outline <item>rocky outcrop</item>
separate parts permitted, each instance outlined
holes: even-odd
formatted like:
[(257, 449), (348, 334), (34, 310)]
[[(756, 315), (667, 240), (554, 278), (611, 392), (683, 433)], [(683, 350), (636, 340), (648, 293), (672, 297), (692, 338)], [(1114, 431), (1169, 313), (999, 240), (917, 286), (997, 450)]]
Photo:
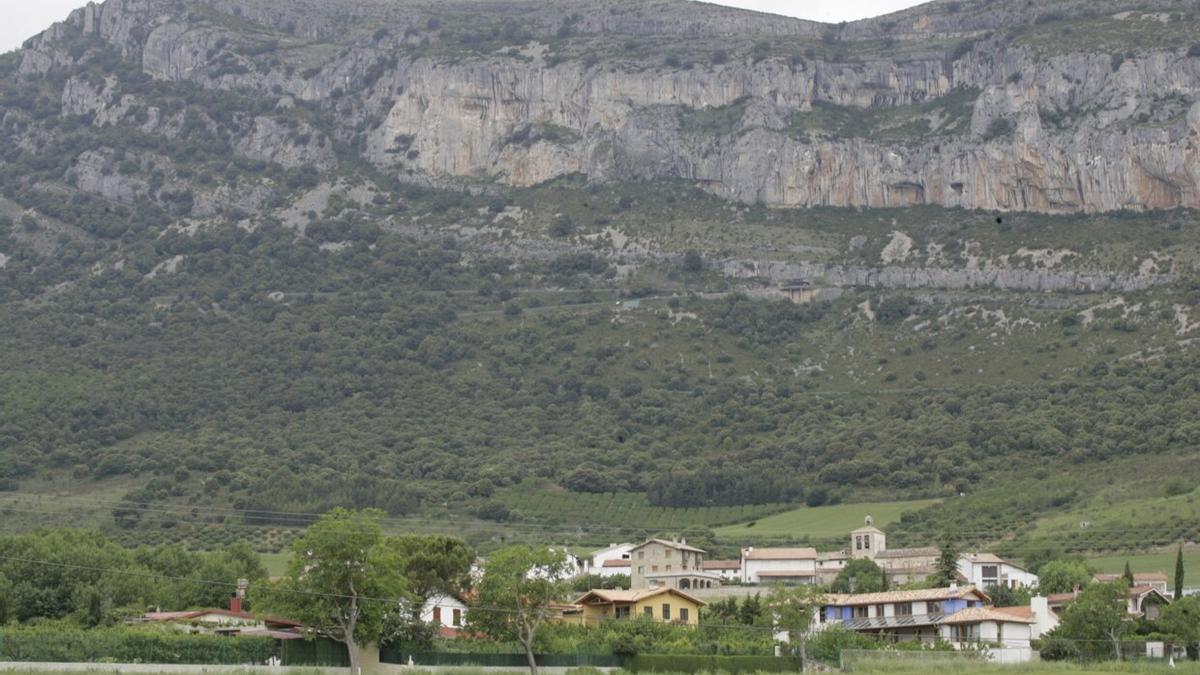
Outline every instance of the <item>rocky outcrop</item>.
[[(892, 207), (929, 204), (976, 209), (1070, 213), (1200, 206), (1200, 60), (1178, 47), (1129, 50), (1120, 56), (1083, 49), (1047, 57), (1017, 39), (1020, 26), (1036, 25), (1049, 9), (997, 3), (936, 3), (879, 19), (835, 28), (693, 3), (653, 2), (558, 3), (530, 14), (523, 44), (480, 51), (446, 42), (476, 27), (434, 30), (432, 21), (455, 16), (456, 2), (296, 2), (283, 9), (268, 0), (205, 0), (186, 12), (167, 0), (112, 0), (80, 10), (38, 38), (22, 54), (21, 72), (30, 78), (72, 65), (76, 53), (55, 46), (73, 34), (95, 35), (140, 59), (143, 71), (156, 79), (191, 82), (207, 88), (268, 92), (321, 106), (337, 128), (303, 128), (260, 114), (231, 141), (237, 154), (284, 165), (331, 168), (338, 160), (326, 137), (354, 146), (374, 166), (398, 176), (496, 181), (524, 187), (576, 172), (597, 180), (687, 179), (729, 199), (778, 206)], [(713, 39), (731, 52), (725, 63), (685, 63), (668, 52), (632, 57), (610, 47), (613, 38), (650, 35)], [(63, 94), (64, 110), (92, 115), (96, 124), (118, 123), (132, 103), (111, 88), (71, 78)], [(1093, 16), (1132, 4), (1118, 0), (1057, 0), (1057, 16)], [(877, 39), (889, 31), (904, 41), (894, 49), (904, 57), (854, 57), (855, 40)], [(782, 53), (749, 45), (779, 37), (849, 47)], [(489, 7), (498, 21), (532, 7), (522, 0)], [(950, 52), (924, 47), (926, 40), (970, 40)], [(1141, 11), (1171, 2), (1134, 3)]]
[(845, 288), (849, 287), (895, 289), (946, 289), (955, 290), (988, 288), (1012, 291), (1098, 292), (1109, 291), (1129, 292), (1143, 290), (1172, 281), (1174, 277), (1164, 274), (1126, 274), (1081, 271), (1018, 269), (995, 266), (964, 268), (905, 267), (889, 265), (878, 267), (836, 265), (806, 262), (796, 263), (769, 261), (727, 260), (720, 264), (721, 271), (730, 278), (759, 279), (780, 285)]

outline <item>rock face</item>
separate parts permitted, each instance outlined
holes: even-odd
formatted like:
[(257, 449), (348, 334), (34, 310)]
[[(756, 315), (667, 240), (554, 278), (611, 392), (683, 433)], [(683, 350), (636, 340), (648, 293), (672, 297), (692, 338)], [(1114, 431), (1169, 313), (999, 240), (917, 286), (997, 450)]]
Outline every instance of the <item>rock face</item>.
[[(143, 72), (158, 80), (193, 83), (207, 89), (257, 92), (321, 107), (331, 127), (322, 130), (261, 114), (246, 121), (231, 142), (236, 154), (289, 167), (333, 168), (340, 159), (321, 137), (337, 138), (384, 173), (528, 186), (573, 173), (595, 180), (687, 179), (730, 199), (779, 206), (891, 207), (930, 204), (975, 209), (1073, 213), (1200, 206), (1200, 56), (1187, 43), (1153, 38), (1163, 15), (1175, 31), (1197, 24), (1198, 12), (1176, 13), (1177, 2), (1063, 1), (1022, 8), (1023, 3), (943, 2), (864, 22), (835, 27), (676, 0), (554, 3), (552, 8), (517, 0), (491, 2), (469, 22), (462, 2), (268, 2), (264, 0), (206, 0), (185, 4), (162, 0), (112, 0), (82, 9), (35, 39), (21, 52), (20, 74), (31, 79), (71, 67), (76, 56), (62, 44), (77, 35), (98, 37), (138, 62)], [(93, 124), (118, 124), (130, 109), (148, 104), (119, 94), (112, 84), (71, 80), (63, 90), (63, 110), (91, 116)], [(1125, 44), (1092, 47), (1083, 32), (1129, 34)]]

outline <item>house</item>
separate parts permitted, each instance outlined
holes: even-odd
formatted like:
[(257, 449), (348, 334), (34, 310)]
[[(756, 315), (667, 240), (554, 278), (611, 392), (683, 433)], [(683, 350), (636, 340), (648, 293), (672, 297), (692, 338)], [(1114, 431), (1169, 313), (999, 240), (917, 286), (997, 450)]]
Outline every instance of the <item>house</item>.
[(865, 518), (864, 526), (852, 531), (850, 536), (851, 542), (850, 551), (852, 559), (868, 558), (873, 560), (879, 552), (886, 550), (886, 535), (880, 530), (873, 526), (873, 519), (868, 514)]
[[(1169, 579), (1167, 573), (1161, 572), (1137, 573), (1133, 574), (1133, 586), (1149, 586), (1165, 597), (1168, 593), (1168, 585)], [(1123, 574), (1108, 574), (1100, 573), (1093, 576), (1093, 581), (1100, 583), (1110, 583), (1123, 578)]]
[(719, 575), (723, 581), (738, 582), (742, 581), (742, 560), (705, 560), (702, 564), (702, 568), (705, 572)]
[[(588, 573), (604, 576), (612, 576), (616, 574), (629, 574), (629, 561), (634, 545), (630, 543), (623, 543), (619, 544), (609, 544), (608, 547), (591, 552), (588, 560), (589, 564)], [(623, 561), (625, 565), (608, 565), (609, 561)], [(624, 570), (619, 569), (624, 566)]]
[(621, 620), (642, 617), (648, 617), (660, 622), (687, 625), (698, 625), (700, 608), (706, 605), (703, 601), (677, 589), (664, 586), (656, 588), (645, 588), (626, 590), (592, 590), (578, 598), (574, 604), (580, 608), (580, 621), (587, 626), (607, 620)]
[(450, 593), (435, 593), (428, 598), (422, 606), (420, 618), (422, 622), (432, 625), (441, 637), (454, 638), (458, 636), (465, 623), (465, 616), (468, 609), (468, 605), (464, 596)]
[(939, 621), (964, 609), (984, 607), (990, 599), (987, 595), (973, 586), (969, 586), (897, 591), (861, 594), (832, 594), (825, 597), (818, 619), (820, 626), (839, 624), (851, 630), (875, 634), (885, 634), (901, 640), (936, 640), (940, 634)]
[(743, 549), (741, 562), (743, 582), (751, 584), (768, 583), (817, 584), (817, 552), (812, 548), (750, 548)]
[(966, 582), (984, 588), (999, 586), (1011, 588), (1032, 588), (1038, 584), (1038, 576), (1015, 564), (989, 553), (969, 553), (960, 557), (957, 563), (958, 572)]
[[(1158, 618), (1162, 608), (1172, 602), (1169, 597), (1150, 586), (1134, 586), (1128, 590), (1126, 598), (1126, 611), (1132, 617), (1139, 617), (1152, 620)], [(1057, 614), (1061, 614), (1066, 607), (1078, 597), (1080, 591), (1076, 590), (1068, 593), (1050, 594), (1048, 597), (1050, 609)]]
[(828, 585), (832, 583), (847, 563), (850, 558), (848, 553), (844, 550), (835, 552), (819, 552), (816, 559), (817, 583), (824, 585)]
[(1036, 619), (1025, 612), (1004, 611), (1014, 609), (1029, 610), (1025, 607), (1000, 609), (992, 607), (968, 607), (938, 620), (938, 636), (956, 649), (983, 649), (987, 654), (987, 660), (994, 663), (1010, 663), (1027, 662), (1035, 659), (1031, 643), (1035, 639), (1034, 630)]
[(598, 568), (593, 568), (593, 574), (604, 577), (610, 577), (620, 575), (630, 576), (631, 572), (631, 561), (627, 559), (610, 559), (603, 561), (602, 565)]
[(704, 550), (687, 545), (685, 541), (678, 541), (659, 539), (650, 539), (631, 549), (631, 589), (666, 587), (683, 590), (720, 586), (721, 575), (703, 571)]

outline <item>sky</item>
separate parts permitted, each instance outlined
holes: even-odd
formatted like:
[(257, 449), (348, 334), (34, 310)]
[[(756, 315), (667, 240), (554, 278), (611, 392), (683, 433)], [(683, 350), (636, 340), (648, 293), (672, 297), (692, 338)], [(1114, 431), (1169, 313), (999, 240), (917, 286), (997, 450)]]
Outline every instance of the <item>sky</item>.
[[(721, 4), (827, 22), (847, 21), (884, 14), (919, 4), (923, 0), (713, 0)], [(6, 52), (19, 47), (24, 40), (36, 34), (56, 21), (62, 20), (76, 7), (86, 4), (86, 0), (0, 0), (0, 53)]]

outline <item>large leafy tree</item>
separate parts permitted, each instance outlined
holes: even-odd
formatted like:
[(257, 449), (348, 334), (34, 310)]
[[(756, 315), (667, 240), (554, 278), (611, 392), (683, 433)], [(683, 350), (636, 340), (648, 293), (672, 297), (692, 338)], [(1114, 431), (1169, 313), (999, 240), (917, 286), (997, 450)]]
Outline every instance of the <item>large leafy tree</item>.
[(1092, 572), (1084, 562), (1066, 559), (1053, 561), (1043, 564), (1039, 572), (1039, 592), (1043, 594), (1070, 592), (1077, 588), (1081, 588), (1089, 584), (1092, 578)]
[(763, 616), (780, 638), (782, 633), (787, 633), (786, 642), (800, 658), (802, 665), (806, 659), (805, 646), (811, 634), (816, 614), (821, 608), (823, 593), (812, 586), (785, 587), (777, 586), (769, 594), (763, 604)]
[(1055, 636), (1073, 641), (1083, 649), (1094, 649), (1096, 645), (1107, 643), (1112, 647), (1112, 654), (1119, 660), (1123, 657), (1122, 642), (1135, 628), (1127, 612), (1128, 585), (1123, 579), (1110, 583), (1093, 583), (1081, 591), (1079, 595), (1063, 612), (1060, 624), (1053, 632)]
[(839, 573), (830, 586), (831, 591), (839, 593), (868, 593), (886, 590), (885, 575), (881, 569), (874, 561), (864, 558), (850, 560)]
[(471, 566), (475, 558), (475, 551), (461, 540), (452, 537), (437, 535), (429, 536), (407, 535), (389, 539), (388, 544), (399, 558), (412, 595), (422, 602), (435, 593), (461, 593), (469, 590), (471, 583)]
[(352, 672), (359, 673), (359, 645), (380, 639), (385, 617), (406, 599), (407, 585), (401, 560), (382, 535), (381, 524), (384, 512), (376, 510), (352, 511), (338, 508), (324, 515), (295, 541), (287, 575), (265, 595), (265, 609), (303, 623), (308, 629), (343, 642), (348, 650)]
[(534, 647), (538, 631), (553, 615), (552, 603), (565, 591), (562, 580), (570, 570), (570, 564), (564, 552), (541, 547), (513, 546), (498, 551), (488, 558), (484, 574), (477, 587), (477, 605), (468, 611), (468, 620), (471, 626), (497, 639), (511, 639), (520, 643), (525, 653), (531, 674), (536, 675), (537, 669)]
[(1164, 608), (1159, 623), (1163, 630), (1173, 636), (1177, 643), (1186, 648), (1189, 658), (1196, 660), (1200, 653), (1200, 596), (1190, 596), (1181, 598)]

